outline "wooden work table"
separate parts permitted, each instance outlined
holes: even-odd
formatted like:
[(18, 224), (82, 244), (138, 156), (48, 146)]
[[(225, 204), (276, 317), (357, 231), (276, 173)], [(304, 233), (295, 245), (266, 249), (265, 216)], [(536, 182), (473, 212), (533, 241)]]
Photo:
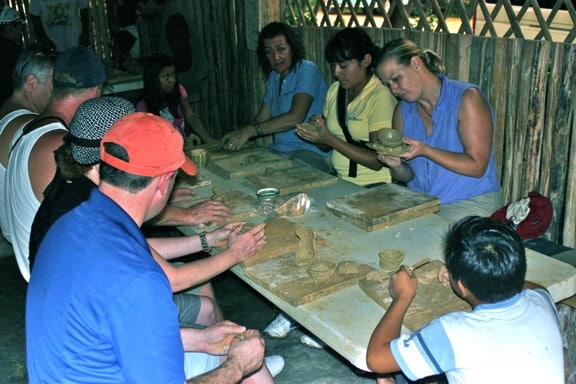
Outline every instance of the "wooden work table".
[[(367, 232), (352, 224), (331, 214), (326, 208), (326, 201), (361, 191), (361, 187), (338, 179), (337, 182), (303, 191), (312, 197), (313, 205), (307, 214), (289, 219), (300, 225), (313, 228), (317, 235), (339, 251), (341, 260), (352, 260), (379, 270), (378, 254), (381, 250), (394, 248), (405, 250), (404, 264), (410, 265), (424, 258), (442, 260), (442, 242), (444, 234), (450, 223), (436, 214), (429, 214), (396, 224), (388, 228)], [(384, 313), (384, 309), (355, 284), (296, 307), (245, 275), (242, 265), (236, 265), (231, 271), (292, 318), (336, 351), (357, 368), (368, 371), (365, 360), (366, 349), (372, 331)], [(541, 284), (547, 288), (557, 302), (576, 294), (576, 269), (569, 265), (527, 249), (528, 265), (527, 279)], [(255, 196), (255, 190), (241, 178), (227, 179), (204, 167), (199, 173), (202, 179), (211, 181), (211, 185), (195, 189), (198, 196), (208, 198), (212, 193), (212, 188), (216, 186), (222, 191), (239, 190)], [(181, 227), (181, 232), (191, 234), (199, 230), (194, 227)], [(247, 220), (256, 223), (264, 221), (264, 217), (254, 216)], [(404, 332), (411, 331), (404, 326)]]

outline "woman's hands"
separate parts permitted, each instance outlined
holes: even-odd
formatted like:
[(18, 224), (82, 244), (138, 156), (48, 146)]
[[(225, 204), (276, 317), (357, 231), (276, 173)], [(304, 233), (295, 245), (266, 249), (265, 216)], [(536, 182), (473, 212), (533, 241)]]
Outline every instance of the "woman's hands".
[(309, 124), (296, 124), (296, 134), (300, 137), (305, 140), (316, 144), (327, 145), (328, 140), (331, 135), (326, 124), (326, 120), (322, 116), (318, 115), (314, 115), (310, 120)]
[(240, 150), (249, 139), (255, 134), (256, 136), (255, 127), (251, 125), (247, 125), (224, 136), (222, 140), (222, 148), (229, 150), (235, 151)]

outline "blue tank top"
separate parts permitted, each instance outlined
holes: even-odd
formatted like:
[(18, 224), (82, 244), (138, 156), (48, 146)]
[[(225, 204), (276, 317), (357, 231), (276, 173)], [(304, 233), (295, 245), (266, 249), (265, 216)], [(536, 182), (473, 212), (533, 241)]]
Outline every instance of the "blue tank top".
[[(470, 88), (480, 89), (476, 85), (449, 79), (442, 75), (438, 75), (442, 82), (440, 97), (432, 115), (433, 127), (431, 134), (427, 138), (425, 127), (417, 111), (417, 103), (401, 101), (400, 105), (403, 122), (403, 136), (421, 141), (429, 146), (453, 152), (463, 152), (464, 148), (458, 134), (458, 112), (462, 97), (465, 91)], [(473, 198), (482, 194), (500, 190), (493, 149), (491, 149), (489, 163), (483, 176), (478, 178), (462, 175), (449, 170), (422, 156), (411, 159), (409, 163), (415, 175), (408, 185), (410, 189), (433, 196), (438, 197), (443, 205)], [(493, 123), (494, 117), (492, 107), (490, 107)]]

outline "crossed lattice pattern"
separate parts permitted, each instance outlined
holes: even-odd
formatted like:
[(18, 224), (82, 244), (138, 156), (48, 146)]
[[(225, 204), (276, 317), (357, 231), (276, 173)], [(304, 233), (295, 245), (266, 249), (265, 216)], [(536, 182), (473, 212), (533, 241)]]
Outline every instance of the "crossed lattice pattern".
[(393, 28), (478, 35), (484, 36), (542, 40), (573, 43), (576, 37), (576, 17), (575, 0), (537, 1), (538, 0), (519, 1), (501, 0), (489, 2), (482, 0), (286, 0), (284, 16), (289, 24), (325, 27), (348, 27), (357, 26), (383, 28)]

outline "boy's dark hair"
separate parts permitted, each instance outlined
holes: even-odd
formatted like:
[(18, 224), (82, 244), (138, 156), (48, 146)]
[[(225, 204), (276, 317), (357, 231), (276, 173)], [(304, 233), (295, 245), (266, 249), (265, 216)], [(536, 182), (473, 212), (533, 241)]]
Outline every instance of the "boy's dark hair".
[(336, 33), (329, 41), (326, 47), (325, 52), (326, 61), (331, 64), (344, 62), (345, 61), (355, 59), (361, 62), (366, 54), (370, 54), (373, 59), (374, 60), (378, 50), (378, 47), (374, 45), (369, 35), (362, 29), (355, 27), (357, 28), (346, 28)]
[(480, 302), (492, 303), (508, 299), (521, 291), (524, 285), (526, 270), (525, 248), (518, 234), (510, 227), (485, 217), (468, 216), (456, 223), (448, 232), (445, 239), (445, 260), (447, 268), (454, 282), (460, 280)]
[(297, 33), (296, 29), (284, 23), (278, 22), (272, 22), (264, 27), (259, 34), (258, 39), (257, 55), (259, 64), (261, 68), (266, 75), (270, 74), (273, 70), (269, 63), (265, 53), (264, 40), (274, 38), (283, 35), (285, 38), (287, 43), (290, 47), (292, 55), (291, 70), (305, 58), (305, 48), (300, 35)]
[(162, 69), (175, 65), (173, 57), (163, 54), (156, 54), (144, 60), (144, 66), (143, 81), (144, 85), (142, 98), (146, 103), (147, 111), (156, 115), (160, 115), (160, 110), (167, 107), (170, 113), (177, 118), (182, 117), (178, 109), (181, 97), (179, 87), (179, 83), (177, 80), (172, 92), (165, 94), (160, 85), (159, 75)]

